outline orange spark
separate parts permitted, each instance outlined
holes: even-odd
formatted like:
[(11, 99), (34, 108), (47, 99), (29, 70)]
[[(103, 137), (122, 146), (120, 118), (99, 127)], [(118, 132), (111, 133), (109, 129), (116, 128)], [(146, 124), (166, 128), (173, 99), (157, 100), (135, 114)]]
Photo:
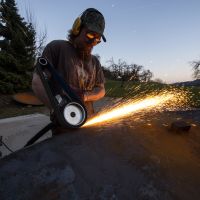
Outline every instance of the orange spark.
[(175, 104), (180, 101), (182, 95), (179, 94), (179, 95), (175, 92), (164, 92), (163, 94), (151, 96), (141, 100), (134, 100), (126, 102), (119, 106), (111, 110), (107, 111), (105, 111), (97, 116), (87, 121), (84, 125), (84, 127), (89, 126), (100, 123), (104, 122), (108, 122), (114, 120), (125, 117), (127, 117), (136, 112), (137, 112), (141, 111), (145, 109), (145, 111), (154, 108), (159, 109), (167, 105), (171, 104)]

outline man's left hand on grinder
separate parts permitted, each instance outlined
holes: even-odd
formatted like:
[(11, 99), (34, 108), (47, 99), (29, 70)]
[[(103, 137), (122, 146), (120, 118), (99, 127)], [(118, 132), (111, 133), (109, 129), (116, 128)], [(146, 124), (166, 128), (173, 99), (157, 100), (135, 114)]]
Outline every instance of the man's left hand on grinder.
[(84, 102), (92, 101), (96, 101), (102, 98), (103, 96), (104, 98), (105, 92), (104, 84), (100, 84), (98, 85), (91, 90), (84, 91), (79, 89), (72, 88), (73, 90), (80, 99), (81, 100)]
[(94, 89), (90, 91), (84, 91), (83, 96), (83, 101), (85, 102), (92, 101), (96, 101), (104, 97), (105, 95), (105, 91), (104, 84), (99, 84), (98, 86), (94, 87)]

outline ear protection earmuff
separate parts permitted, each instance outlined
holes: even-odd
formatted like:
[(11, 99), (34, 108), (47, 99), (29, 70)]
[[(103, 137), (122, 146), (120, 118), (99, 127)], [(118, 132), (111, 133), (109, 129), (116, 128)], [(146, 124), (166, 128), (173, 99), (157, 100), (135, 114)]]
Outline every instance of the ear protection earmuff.
[(79, 34), (81, 26), (81, 18), (80, 17), (76, 18), (76, 19), (73, 24), (72, 29), (72, 34), (76, 36), (77, 35)]
[(77, 35), (80, 33), (80, 30), (84, 20), (86, 17), (88, 13), (92, 12), (96, 12), (102, 15), (99, 11), (93, 8), (89, 8), (85, 10), (81, 15), (82, 16), (77, 17), (73, 24), (72, 29), (72, 34), (76, 36)]

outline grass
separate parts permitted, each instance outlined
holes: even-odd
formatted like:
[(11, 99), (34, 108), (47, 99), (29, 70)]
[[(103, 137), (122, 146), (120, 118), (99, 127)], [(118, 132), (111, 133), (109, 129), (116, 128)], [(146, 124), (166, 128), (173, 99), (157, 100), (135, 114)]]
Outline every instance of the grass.
[(190, 106), (198, 108), (200, 108), (200, 85), (199, 87), (197, 86), (189, 86), (191, 87), (187, 86), (189, 87), (185, 87), (185, 90), (189, 91), (189, 97), (188, 97), (190, 101)]
[(106, 91), (106, 95), (112, 97), (133, 97), (138, 95), (139, 94), (146, 93), (146, 92), (150, 93), (151, 92), (160, 90), (164, 88), (169, 87), (167, 85), (158, 83), (148, 83), (130, 82), (126, 82), (123, 84), (123, 88), (121, 85), (121, 81), (117, 81), (107, 80), (105, 85)]
[(185, 87), (181, 86), (176, 86), (158, 83), (152, 82), (145, 83), (133, 82), (126, 82), (123, 84), (123, 88), (121, 85), (121, 81), (117, 81), (107, 80), (105, 85), (106, 89), (106, 95), (112, 97), (121, 97), (128, 98), (132, 97), (133, 98), (137, 96), (144, 96), (153, 92), (158, 92), (164, 89), (168, 89), (169, 90), (174, 89), (178, 89), (182, 90), (187, 91), (188, 95), (188, 98), (189, 106), (193, 107), (200, 108), (200, 87), (196, 86), (189, 86)]

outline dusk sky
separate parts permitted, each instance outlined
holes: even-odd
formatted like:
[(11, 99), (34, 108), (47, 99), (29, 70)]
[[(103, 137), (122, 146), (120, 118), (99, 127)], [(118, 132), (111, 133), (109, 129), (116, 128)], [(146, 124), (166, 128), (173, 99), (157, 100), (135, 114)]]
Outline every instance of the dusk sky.
[(109, 0), (83, 0), (79, 1), (65, 0), (16, 0), (19, 11), (22, 16), (26, 18), (25, 10), (30, 9), (36, 23), (38, 31), (43, 31), (46, 27), (47, 33), (47, 43), (56, 39), (66, 39), (67, 31), (71, 28), (74, 21), (86, 8), (93, 7), (99, 10), (104, 15), (106, 22), (105, 34), (107, 41), (106, 43), (102, 42), (94, 48), (93, 53), (100, 55), (102, 65), (107, 66), (107, 61), (113, 57), (116, 63), (120, 58), (129, 64), (134, 63), (142, 66), (152, 71), (154, 75), (153, 79), (159, 78), (168, 83), (182, 81), (192, 80), (192, 71), (191, 62), (195, 60), (200, 60), (200, 1), (198, 0)]

